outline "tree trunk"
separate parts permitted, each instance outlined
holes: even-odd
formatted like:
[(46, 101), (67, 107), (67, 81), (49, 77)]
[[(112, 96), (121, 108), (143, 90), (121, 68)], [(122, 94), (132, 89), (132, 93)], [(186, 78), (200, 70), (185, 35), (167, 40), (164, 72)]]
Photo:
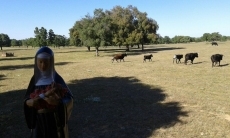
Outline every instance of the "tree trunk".
[(129, 51), (129, 46), (126, 46), (126, 52)]
[(142, 42), (142, 52), (144, 50), (144, 46)]
[(88, 51), (90, 51), (90, 46), (87, 46)]
[(95, 47), (96, 51), (95, 55), (96, 57), (99, 56), (99, 48), (97, 47)]
[(140, 47), (139, 44), (137, 45), (139, 50)]
[(1, 45), (1, 49), (2, 51), (2, 47)]

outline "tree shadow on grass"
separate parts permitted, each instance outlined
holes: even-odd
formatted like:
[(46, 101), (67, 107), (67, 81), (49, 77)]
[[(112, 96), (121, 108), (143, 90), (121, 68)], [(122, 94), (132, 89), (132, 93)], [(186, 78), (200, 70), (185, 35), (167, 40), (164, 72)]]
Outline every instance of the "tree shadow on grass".
[(0, 80), (4, 80), (6, 76), (4, 75), (0, 75)]
[(25, 60), (34, 59), (34, 57), (17, 57), (19, 58), (13, 57), (7, 57), (3, 58), (0, 58), (0, 61), (7, 60)]
[(23, 111), (23, 103), (24, 95), (26, 91), (27, 90), (23, 89), (21, 90), (7, 91), (3, 93), (0, 93), (0, 123), (1, 121), (0, 128), (0, 135), (2, 138), (6, 137), (11, 138), (22, 138), (29, 137), (30, 131), (27, 127), (26, 124)]
[[(141, 48), (133, 48), (129, 51), (125, 51), (127, 50), (125, 49), (113, 49), (105, 50), (101, 50), (99, 51), (104, 51), (106, 53), (112, 53), (113, 56), (114, 54), (114, 52), (120, 53), (124, 53), (126, 52), (128, 56), (129, 55), (138, 55), (150, 53), (156, 53), (160, 51), (170, 50), (185, 49), (181, 47), (175, 47), (177, 48), (173, 47), (157, 47), (151, 46), (153, 47), (145, 47), (144, 51), (143, 49), (142, 51)], [(110, 54), (109, 56), (111, 56)]]
[[(187, 112), (181, 110), (183, 109), (178, 102), (164, 102), (164, 100), (167, 96), (160, 87), (151, 85), (142, 84), (139, 80), (134, 77), (127, 77), (123, 78), (119, 77), (114, 77), (108, 78), (102, 77), (93, 78), (80, 80), (74, 80), (68, 85), (70, 88), (74, 96), (74, 108), (69, 123), (69, 128), (70, 138), (100, 138), (117, 138), (132, 137), (145, 138), (151, 136), (158, 129), (171, 127), (177, 123), (183, 123), (179, 118), (182, 116), (187, 116)], [(30, 131), (27, 127), (24, 116), (23, 107), (23, 100), (26, 89), (20, 89), (22, 90), (7, 91), (0, 94), (0, 137), (13, 137), (22, 138), (29, 137)]]
[(76, 50), (72, 51), (64, 51), (54, 52), (57, 53), (70, 53), (83, 52), (88, 52), (85, 50)]
[(102, 77), (93, 78), (80, 80), (73, 80), (69, 85), (74, 95), (74, 107), (71, 118), (69, 122), (70, 137), (89, 138), (93, 137), (96, 138), (118, 138), (130, 137), (145, 138), (151, 136), (157, 129), (171, 127), (177, 123), (184, 123), (179, 118), (182, 116), (187, 116), (187, 112), (181, 110), (183, 109), (178, 102), (169, 102), (165, 103), (164, 101), (167, 96), (161, 88), (157, 86), (142, 84), (139, 80), (134, 77), (127, 77), (123, 78), (119, 77), (114, 77), (108, 78)]
[[(0, 70), (10, 70), (23, 69), (34, 68), (34, 64), (28, 64), (26, 65), (12, 65), (4, 66), (0, 66)], [(58, 66), (61, 65), (65, 65), (73, 62), (59, 62), (54, 64)]]
[[(3, 80), (7, 79), (6, 78), (6, 76), (4, 75), (0, 75), (0, 81)], [(3, 86), (5, 85), (1, 85), (0, 83), (0, 87)]]

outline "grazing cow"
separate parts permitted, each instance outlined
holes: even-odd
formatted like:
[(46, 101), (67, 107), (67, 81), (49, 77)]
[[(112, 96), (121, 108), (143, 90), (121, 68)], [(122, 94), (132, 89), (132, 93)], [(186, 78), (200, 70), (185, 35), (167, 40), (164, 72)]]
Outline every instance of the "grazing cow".
[[(222, 54), (215, 54), (211, 56), (212, 67), (215, 66), (216, 66), (216, 65), (218, 62), (220, 67), (220, 61), (222, 60), (223, 56)], [(216, 64), (214, 64), (214, 63), (215, 63)]]
[(118, 63), (118, 60), (120, 60), (120, 63), (122, 59), (124, 63), (124, 57), (128, 56), (127, 55), (126, 53), (124, 54), (118, 54), (114, 55), (114, 56), (112, 60), (112, 64), (115, 59)]
[(150, 62), (150, 59), (152, 61), (151, 57), (152, 59), (153, 55), (151, 54), (149, 55), (144, 55), (143, 63), (144, 61), (145, 63), (147, 58)]
[(187, 53), (185, 56), (185, 62), (184, 62), (187, 66), (187, 61), (190, 60), (191, 60), (192, 65), (193, 64), (193, 60), (194, 60), (196, 56), (198, 59), (198, 53)]
[(177, 64), (182, 62), (180, 61), (181, 59), (182, 57), (183, 59), (183, 54), (176, 54), (175, 56), (174, 54), (173, 60), (173, 64), (175, 59)]
[(213, 46), (218, 46), (218, 43), (216, 42), (212, 42), (212, 46), (215, 45)]
[(14, 53), (9, 53), (5, 52), (7, 53), (2, 53), (2, 56), (5, 57), (13, 57), (14, 55)]

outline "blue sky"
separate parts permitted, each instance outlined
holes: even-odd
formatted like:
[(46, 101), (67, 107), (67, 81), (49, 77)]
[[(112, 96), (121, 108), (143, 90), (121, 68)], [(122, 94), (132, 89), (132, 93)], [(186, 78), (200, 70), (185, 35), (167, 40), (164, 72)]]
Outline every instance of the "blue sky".
[(89, 13), (92, 17), (95, 9), (101, 8), (104, 10), (109, 10), (118, 5), (124, 7), (131, 5), (137, 7), (139, 11), (147, 13), (149, 18), (156, 20), (159, 26), (159, 30), (156, 32), (163, 36), (168, 36), (171, 38), (177, 35), (181, 35), (195, 37), (200, 37), (205, 33), (209, 33), (218, 32), (222, 35), (230, 36), (230, 0), (0, 0), (0, 33), (7, 34), (10, 38), (19, 40), (34, 37), (34, 31), (35, 27), (41, 28), (42, 27), (46, 28), (47, 30), (52, 29), (55, 34), (64, 35), (69, 37), (69, 29), (73, 27), (74, 23), (82, 18)]

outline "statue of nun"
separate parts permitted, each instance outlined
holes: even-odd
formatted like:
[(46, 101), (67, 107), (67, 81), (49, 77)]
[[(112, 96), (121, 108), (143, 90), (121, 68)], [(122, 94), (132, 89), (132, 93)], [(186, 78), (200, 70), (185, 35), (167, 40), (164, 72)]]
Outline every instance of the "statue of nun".
[(26, 122), (29, 129), (31, 129), (31, 138), (69, 138), (68, 131), (68, 121), (70, 117), (72, 111), (73, 105), (73, 96), (70, 90), (61, 76), (55, 71), (54, 62), (54, 54), (52, 50), (48, 47), (45, 46), (40, 48), (37, 52), (35, 56), (34, 73), (31, 78), (24, 99), (24, 113)]

